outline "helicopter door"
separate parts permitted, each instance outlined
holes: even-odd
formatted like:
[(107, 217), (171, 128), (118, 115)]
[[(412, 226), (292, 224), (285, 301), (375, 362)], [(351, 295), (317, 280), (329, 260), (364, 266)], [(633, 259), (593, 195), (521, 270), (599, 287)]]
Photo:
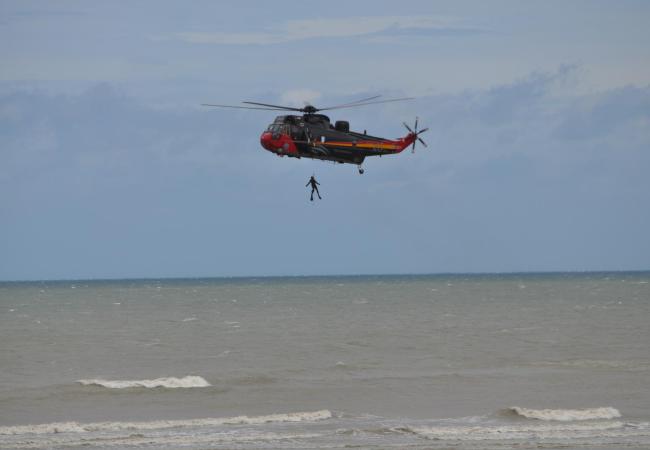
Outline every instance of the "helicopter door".
[(291, 137), (293, 140), (298, 140), (300, 141), (305, 140), (305, 136), (304, 129), (296, 125), (292, 125), (290, 126), (291, 134), (290, 133)]

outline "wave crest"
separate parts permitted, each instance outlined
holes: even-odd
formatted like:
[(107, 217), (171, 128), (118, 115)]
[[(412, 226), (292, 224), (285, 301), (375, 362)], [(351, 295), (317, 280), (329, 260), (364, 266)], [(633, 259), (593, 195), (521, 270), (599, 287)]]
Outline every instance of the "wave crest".
[(121, 389), (141, 387), (146, 388), (157, 388), (161, 387), (168, 388), (184, 388), (207, 387), (212, 385), (203, 378), (199, 376), (186, 376), (181, 378), (170, 377), (166, 377), (154, 379), (134, 380), (117, 380), (89, 379), (77, 380), (77, 382), (83, 385), (95, 385), (107, 388), (116, 389)]
[(621, 417), (621, 413), (617, 409), (610, 407), (603, 407), (587, 409), (545, 409), (539, 410), (517, 407), (507, 408), (507, 413), (526, 418), (547, 421), (574, 421), (604, 419), (611, 419)]
[(213, 418), (178, 420), (163, 420), (144, 422), (107, 422), (89, 423), (65, 422), (36, 425), (12, 426), (0, 427), (0, 435), (44, 434), (57, 433), (78, 433), (104, 431), (124, 431), (159, 430), (171, 428), (203, 427), (208, 426), (237, 425), (258, 425), (275, 422), (312, 422), (332, 418), (332, 413), (328, 410), (322, 410), (311, 412), (300, 412), (259, 416), (241, 416), (222, 418)]
[(430, 439), (443, 440), (474, 441), (495, 440), (512, 440), (529, 439), (533, 436), (539, 439), (570, 439), (579, 435), (583, 437), (596, 437), (619, 436), (624, 432), (625, 423), (617, 421), (601, 421), (597, 422), (552, 424), (543, 423), (521, 425), (481, 426), (476, 425), (458, 426), (408, 426), (395, 428), (391, 431), (399, 433), (410, 433)]

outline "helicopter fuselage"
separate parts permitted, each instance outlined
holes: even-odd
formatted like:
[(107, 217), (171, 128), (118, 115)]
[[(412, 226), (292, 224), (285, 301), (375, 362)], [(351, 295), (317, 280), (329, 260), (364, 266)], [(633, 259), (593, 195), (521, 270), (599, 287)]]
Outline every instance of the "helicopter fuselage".
[(277, 116), (274, 121), (262, 134), (260, 138), (262, 147), (269, 151), (278, 155), (299, 158), (309, 158), (361, 165), (367, 156), (379, 156), (399, 153), (414, 142), (418, 136), (412, 132), (402, 138), (391, 140), (369, 135), (365, 131), (362, 133), (350, 131), (348, 121), (337, 121), (334, 126), (326, 115), (310, 113), (302, 115), (287, 115)]

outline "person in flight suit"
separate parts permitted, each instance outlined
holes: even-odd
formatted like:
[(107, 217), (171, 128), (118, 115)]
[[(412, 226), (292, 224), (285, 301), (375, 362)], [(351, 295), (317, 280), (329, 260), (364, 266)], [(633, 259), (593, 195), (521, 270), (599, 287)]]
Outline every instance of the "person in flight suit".
[(314, 192), (316, 192), (318, 196), (319, 199), (322, 199), (319, 192), (317, 185), (321, 185), (316, 180), (314, 176), (312, 175), (306, 185), (306, 187), (310, 185), (312, 189), (311, 194), (310, 201), (313, 201), (313, 196)]

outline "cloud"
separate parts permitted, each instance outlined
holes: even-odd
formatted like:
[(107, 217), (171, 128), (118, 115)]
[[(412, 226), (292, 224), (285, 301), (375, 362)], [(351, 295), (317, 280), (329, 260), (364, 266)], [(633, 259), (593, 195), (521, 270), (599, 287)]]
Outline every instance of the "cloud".
[(23, 184), (25, 173), (48, 178), (52, 172), (62, 171), (72, 174), (71, 179), (88, 178), (82, 182), (111, 184), (136, 180), (149, 170), (160, 171), (180, 170), (184, 166), (201, 166), (228, 165), (227, 152), (214, 150), (224, 145), (229, 147), (257, 140), (253, 134), (242, 139), (236, 135), (225, 135), (215, 128), (215, 121), (225, 127), (236, 127), (237, 115), (212, 114), (208, 111), (189, 110), (182, 113), (150, 109), (124, 94), (109, 84), (97, 84), (79, 95), (50, 95), (36, 91), (19, 91), (0, 99), (0, 115), (5, 125), (0, 130), (1, 155), (4, 162), (0, 167), (0, 179), (9, 183)]
[(443, 16), (370, 16), (366, 17), (358, 17), (327, 19), (309, 19), (288, 21), (281, 25), (263, 32), (251, 32), (247, 33), (233, 32), (180, 32), (175, 34), (176, 38), (189, 43), (200, 44), (245, 45), (262, 45), (277, 44), (316, 38), (346, 38), (366, 36), (384, 36), (401, 35), (411, 33), (444, 33), (449, 35), (470, 32), (477, 32), (476, 28), (463, 25), (459, 19)]
[[(79, 95), (51, 95), (37, 91), (17, 91), (0, 97), (0, 139), (3, 162), (0, 173), (6, 179), (30, 167), (63, 164), (73, 167), (86, 163), (91, 170), (113, 167), (137, 168), (144, 165), (188, 164), (201, 167), (231, 165), (239, 173), (242, 164), (265, 165), (271, 156), (259, 148), (259, 134), (273, 118), (274, 113), (186, 108), (176, 109), (150, 108), (108, 84), (99, 84)], [(367, 129), (370, 134), (391, 137), (405, 133), (400, 124), (419, 114), (421, 125), (431, 127), (424, 137), (431, 145), (420, 169), (429, 170), (440, 164), (477, 165), (517, 155), (547, 160), (550, 155), (562, 161), (585, 146), (598, 147), (604, 152), (624, 145), (639, 148), (648, 145), (650, 121), (650, 87), (628, 87), (583, 95), (557, 97), (553, 88), (564, 81), (570, 73), (563, 69), (553, 73), (536, 73), (512, 83), (485, 90), (421, 97), (415, 101), (339, 111), (331, 119), (349, 119), (353, 129)], [(306, 87), (288, 90), (263, 102), (301, 106), (308, 101), (320, 106), (345, 102), (377, 93), (363, 92), (344, 98), (324, 98), (319, 90)], [(396, 159), (376, 162), (378, 170), (391, 174)], [(246, 148), (244, 152), (231, 149)]]
[(569, 110), (557, 129), (558, 136), (572, 140), (591, 139), (609, 134), (621, 127), (632, 126), (638, 129), (647, 131), (650, 126), (650, 89), (645, 89), (632, 86), (627, 86), (621, 88), (613, 89), (606, 93), (587, 95), (579, 99)]

